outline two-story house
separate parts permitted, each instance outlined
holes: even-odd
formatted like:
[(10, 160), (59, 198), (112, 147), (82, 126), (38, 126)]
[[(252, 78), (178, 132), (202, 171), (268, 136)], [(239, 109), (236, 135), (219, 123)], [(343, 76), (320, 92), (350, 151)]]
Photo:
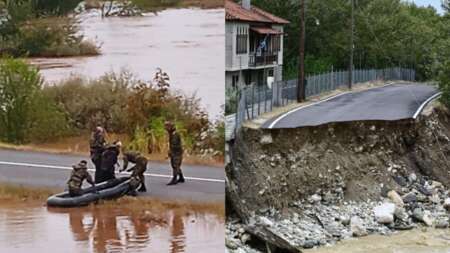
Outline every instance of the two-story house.
[(242, 0), (241, 4), (235, 2), (230, 0), (225, 0), (226, 20), (226, 88), (234, 88), (252, 84), (270, 86), (272, 82), (282, 80), (283, 50), (283, 26), (289, 23), (287, 20), (283, 19), (251, 5), (251, 0)]

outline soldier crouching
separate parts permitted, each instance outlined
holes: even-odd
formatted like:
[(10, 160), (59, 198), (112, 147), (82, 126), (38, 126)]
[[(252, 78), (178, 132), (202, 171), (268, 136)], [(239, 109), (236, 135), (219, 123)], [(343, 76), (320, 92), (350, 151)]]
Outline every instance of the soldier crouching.
[(68, 183), (69, 194), (71, 197), (80, 196), (82, 195), (82, 184), (85, 179), (89, 183), (93, 186), (95, 186), (95, 184), (91, 176), (87, 170), (87, 163), (85, 160), (81, 160), (77, 165), (73, 165), (73, 170), (72, 170), (70, 178), (67, 183)]
[[(147, 167), (148, 160), (142, 155), (138, 152), (128, 151), (123, 154), (123, 167), (121, 171), (130, 171), (132, 172), (131, 177), (133, 182), (132, 187), (135, 191), (138, 185), (135, 181), (139, 182), (141, 186), (138, 190), (140, 192), (146, 192), (147, 190), (145, 182), (145, 178), (144, 173), (146, 171)], [(130, 162), (135, 164), (135, 165), (128, 169), (127, 169), (129, 161)]]

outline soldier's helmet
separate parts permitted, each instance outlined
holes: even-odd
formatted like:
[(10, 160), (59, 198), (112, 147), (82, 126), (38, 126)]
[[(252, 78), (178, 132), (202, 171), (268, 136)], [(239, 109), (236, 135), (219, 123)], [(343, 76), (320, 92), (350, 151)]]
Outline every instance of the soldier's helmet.
[(103, 127), (99, 126), (96, 127), (96, 132), (99, 133), (104, 133), (104, 131)]
[(172, 121), (165, 121), (164, 125), (167, 130), (171, 131), (175, 130), (175, 126)]
[(87, 161), (85, 160), (81, 160), (78, 164), (71, 166), (76, 170), (83, 169), (87, 169)]

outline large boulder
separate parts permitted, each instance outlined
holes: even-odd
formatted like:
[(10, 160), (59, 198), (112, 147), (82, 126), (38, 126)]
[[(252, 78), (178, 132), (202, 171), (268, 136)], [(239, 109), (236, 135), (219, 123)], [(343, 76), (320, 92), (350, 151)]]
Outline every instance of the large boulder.
[(376, 221), (381, 224), (390, 224), (394, 222), (394, 215), (396, 207), (395, 204), (391, 203), (384, 203), (380, 205), (375, 207), (374, 209), (374, 213)]

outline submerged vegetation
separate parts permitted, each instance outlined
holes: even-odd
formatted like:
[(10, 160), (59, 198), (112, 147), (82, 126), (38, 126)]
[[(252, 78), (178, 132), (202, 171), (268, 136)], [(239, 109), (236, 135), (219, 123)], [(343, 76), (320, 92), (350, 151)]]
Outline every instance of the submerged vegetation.
[(220, 158), (223, 157), (224, 141), (224, 125), (222, 120), (213, 122), (208, 118), (208, 114), (200, 105), (200, 99), (170, 90), (169, 76), (163, 70), (158, 70), (152, 81), (143, 81), (135, 78), (131, 73), (124, 71), (118, 74), (114, 73), (109, 73), (95, 80), (87, 80), (80, 77), (73, 77), (52, 86), (44, 86), (42, 79), (36, 69), (17, 59), (2, 59), (0, 63), (0, 141), (17, 144), (46, 142), (53, 141), (61, 137), (85, 135), (97, 125), (102, 125), (109, 132), (126, 136), (128, 148), (141, 151), (146, 154), (166, 154), (168, 141), (164, 126), (166, 120), (174, 121), (182, 137), (185, 149), (189, 154)]
[(137, 8), (143, 11), (150, 12), (157, 11), (169, 8), (178, 8), (197, 7), (206, 9), (223, 7), (223, 0), (116, 0), (112, 1), (108, 0), (107, 1), (99, 0), (88, 0), (84, 2), (87, 9), (96, 8), (101, 8), (107, 5), (105, 4), (111, 5), (112, 3), (121, 4), (125, 4), (130, 8)]

